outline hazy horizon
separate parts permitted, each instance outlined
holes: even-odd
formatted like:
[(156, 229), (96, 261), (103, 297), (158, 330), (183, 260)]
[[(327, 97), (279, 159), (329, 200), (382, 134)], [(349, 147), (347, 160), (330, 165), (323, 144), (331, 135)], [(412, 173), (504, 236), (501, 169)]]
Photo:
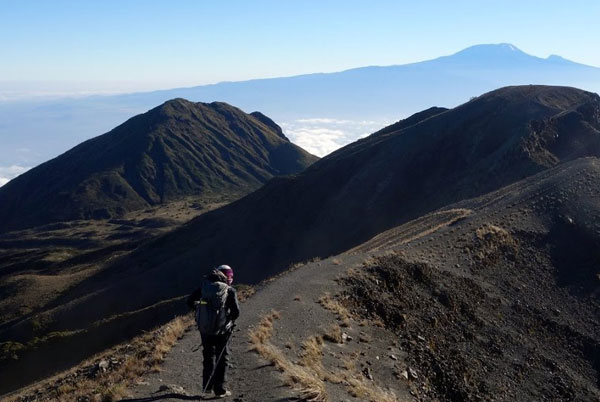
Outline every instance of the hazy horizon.
[(474, 44), (511, 43), (528, 54), (542, 58), (555, 54), (576, 62), (592, 66), (600, 66), (600, 54), (594, 51), (600, 31), (595, 19), (600, 13), (600, 3), (590, 0), (575, 0), (566, 7), (561, 1), (529, 2), (508, 1), (488, 4), (484, 7), (472, 0), (452, 2), (435, 1), (419, 4), (383, 0), (374, 5), (361, 2), (336, 0), (327, 2), (261, 0), (252, 2), (228, 1), (213, 3), (179, 0), (168, 3), (150, 3), (139, 0), (126, 2), (75, 3), (64, 0), (50, 2), (39, 0), (25, 3), (14, 2), (3, 5), (0, 28), (0, 45), (3, 50), (3, 62), (0, 66), (0, 99), (21, 99), (28, 96), (65, 96), (133, 92), (212, 84), (221, 82), (335, 72), (363, 66), (388, 66), (419, 62), (455, 53)]

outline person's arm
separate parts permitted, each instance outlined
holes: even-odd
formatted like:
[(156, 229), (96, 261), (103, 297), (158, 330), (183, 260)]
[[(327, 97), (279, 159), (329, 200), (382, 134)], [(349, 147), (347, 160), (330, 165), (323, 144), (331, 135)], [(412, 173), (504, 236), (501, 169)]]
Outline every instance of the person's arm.
[(202, 295), (201, 294), (201, 288), (199, 288), (190, 295), (187, 300), (187, 304), (190, 309), (194, 311), (195, 307), (194, 303), (197, 301), (201, 300)]
[(240, 314), (239, 303), (237, 298), (237, 294), (234, 288), (231, 286), (228, 290), (228, 296), (226, 300), (226, 306), (229, 312), (228, 317), (229, 320), (234, 321), (238, 318)]

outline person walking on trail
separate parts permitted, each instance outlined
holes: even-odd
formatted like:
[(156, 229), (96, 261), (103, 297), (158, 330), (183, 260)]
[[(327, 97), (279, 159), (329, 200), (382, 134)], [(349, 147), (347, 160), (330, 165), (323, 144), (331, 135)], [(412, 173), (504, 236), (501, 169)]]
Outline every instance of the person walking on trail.
[(187, 302), (189, 307), (196, 310), (196, 322), (201, 335), (203, 350), (203, 392), (207, 393), (212, 390), (217, 397), (223, 397), (231, 395), (230, 391), (225, 388), (226, 370), (228, 363), (228, 342), (233, 331), (234, 322), (239, 316), (239, 305), (235, 289), (231, 286), (233, 282), (233, 270), (228, 265), (221, 265), (205, 276), (200, 287), (189, 296)]

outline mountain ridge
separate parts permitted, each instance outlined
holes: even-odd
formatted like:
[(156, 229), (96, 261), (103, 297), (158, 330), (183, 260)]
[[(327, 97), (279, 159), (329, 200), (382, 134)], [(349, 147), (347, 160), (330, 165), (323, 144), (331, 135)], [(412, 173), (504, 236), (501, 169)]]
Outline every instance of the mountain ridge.
[(132, 118), (105, 134), (86, 141), (58, 157), (31, 170), (8, 183), (0, 189), (0, 201), (5, 207), (0, 214), (0, 225), (3, 231), (64, 220), (99, 218), (108, 218), (122, 215), (126, 212), (159, 204), (185, 196), (222, 193), (243, 194), (258, 187), (275, 175), (291, 174), (301, 170), (317, 159), (290, 142), (277, 125), (265, 116), (247, 114), (225, 103), (215, 102), (208, 104), (194, 103), (181, 99), (174, 99)]
[[(411, 193), (427, 194), (429, 211), (447, 204), (449, 200), (455, 201), (490, 191), (555, 165), (562, 159), (567, 160), (582, 156), (600, 155), (600, 96), (572, 88), (526, 86), (504, 88), (484, 95), (450, 111), (446, 111), (396, 132), (365, 138), (328, 156), (293, 178), (281, 178), (274, 180), (262, 189), (229, 206), (190, 222), (182, 231), (193, 231), (192, 227), (201, 227), (217, 215), (225, 216), (242, 204), (257, 206), (274, 199), (273, 207), (286, 212), (286, 224), (278, 229), (271, 228), (270, 233), (278, 233), (285, 227), (299, 231), (315, 222), (321, 230), (313, 228), (303, 236), (303, 241), (292, 241), (277, 254), (283, 256), (302, 243), (316, 254), (299, 257), (307, 258), (339, 251), (348, 245), (329, 248), (342, 237), (349, 238), (361, 232), (348, 217), (356, 215), (361, 209), (382, 215), (378, 218), (372, 217), (361, 224), (374, 227), (371, 234), (375, 234), (386, 225), (393, 225), (388, 216), (399, 216), (393, 204), (403, 202), (402, 220), (411, 219), (425, 212), (421, 201), (412, 201)], [(577, 110), (590, 103), (594, 110), (579, 122), (569, 122), (574, 116), (564, 110)], [(409, 172), (425, 168), (429, 164), (437, 176), (429, 176), (419, 184)], [(463, 134), (464, 127), (481, 121), (486, 123), (474, 129), (483, 139), (471, 137), (473, 130)], [(439, 186), (449, 180), (454, 181), (451, 194), (439, 195)], [(562, 152), (569, 149), (563, 138), (572, 138), (579, 153)], [(314, 189), (323, 189), (322, 195), (307, 203)], [(289, 210), (295, 207), (304, 213), (296, 220)], [(238, 219), (235, 212), (233, 220), (260, 219), (257, 215)], [(568, 133), (564, 126), (565, 120), (575, 129)], [(485, 116), (495, 111), (497, 116), (488, 122)], [(334, 222), (339, 226), (331, 233), (327, 228)], [(586, 119), (596, 126), (589, 132)], [(555, 137), (557, 126), (564, 137)], [(437, 159), (444, 155), (446, 167)], [(537, 103), (530, 104), (531, 99), (541, 98)], [(508, 123), (506, 117), (510, 117), (514, 120)], [(558, 155), (551, 154), (556, 147)], [(278, 222), (270, 218), (265, 222)], [(421, 133), (428, 133), (426, 140)], [(545, 149), (537, 148), (545, 143)]]
[[(501, 89), (399, 131), (363, 139), (332, 154), (293, 177), (276, 178), (260, 189), (233, 203), (192, 220), (181, 228), (160, 238), (146, 248), (136, 251), (119, 264), (131, 272), (144, 273), (157, 280), (167, 274), (174, 287), (169, 294), (171, 298), (196, 271), (195, 260), (211, 266), (226, 260), (237, 267), (236, 276), (244, 282), (256, 282), (295, 262), (334, 254), (346, 250), (384, 230), (451, 203), (491, 191), (566, 161), (585, 156), (600, 156), (600, 96), (572, 88), (526, 86)], [(111, 293), (110, 269), (87, 284), (94, 286), (108, 286), (105, 291)], [(590, 104), (594, 112), (586, 116), (577, 112), (578, 120), (570, 113)], [(90, 293), (89, 285), (83, 284), (71, 297)], [(503, 105), (505, 109), (488, 119), (488, 114)], [(140, 300), (153, 294), (139, 289)], [(153, 257), (151, 250), (169, 250)], [(542, 102), (528, 104), (537, 97), (542, 97)], [(556, 151), (555, 147), (569, 151), (563, 153)], [(507, 102), (512, 96), (521, 100)], [(178, 266), (176, 271), (166, 267)]]

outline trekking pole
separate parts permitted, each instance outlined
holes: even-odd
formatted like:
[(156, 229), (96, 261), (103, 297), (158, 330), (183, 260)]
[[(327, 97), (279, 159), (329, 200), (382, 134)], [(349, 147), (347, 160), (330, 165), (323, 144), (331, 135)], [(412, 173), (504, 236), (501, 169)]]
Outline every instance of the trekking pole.
[(220, 353), (218, 358), (215, 363), (214, 367), (210, 376), (203, 390), (203, 393), (205, 393), (208, 387), (211, 383), (211, 381), (215, 373), (219, 363), (223, 355), (224, 351), (225, 351), (233, 333), (234, 327), (235, 329), (235, 324), (233, 324), (229, 333), (225, 344)]

